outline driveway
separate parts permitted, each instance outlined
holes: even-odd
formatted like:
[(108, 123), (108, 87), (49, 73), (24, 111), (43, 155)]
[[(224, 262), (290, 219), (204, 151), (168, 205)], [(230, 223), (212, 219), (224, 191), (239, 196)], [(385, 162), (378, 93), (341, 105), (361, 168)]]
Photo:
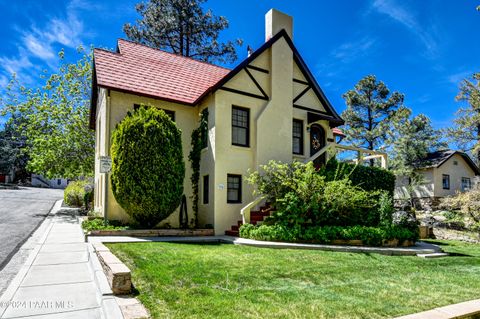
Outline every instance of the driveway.
[(56, 201), (63, 197), (63, 190), (52, 189), (30, 188), (22, 187), (17, 190), (6, 190), (0, 189), (0, 271), (7, 264), (10, 259), (30, 235), (44, 219)]

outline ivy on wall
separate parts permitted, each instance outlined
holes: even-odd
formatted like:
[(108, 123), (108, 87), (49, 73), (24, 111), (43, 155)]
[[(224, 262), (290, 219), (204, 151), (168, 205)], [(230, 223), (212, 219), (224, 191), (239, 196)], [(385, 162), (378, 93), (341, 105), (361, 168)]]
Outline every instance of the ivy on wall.
[(191, 144), (192, 148), (189, 154), (189, 160), (191, 164), (192, 172), (191, 179), (193, 195), (192, 196), (192, 207), (194, 218), (191, 223), (194, 227), (198, 227), (198, 212), (199, 192), (200, 170), (201, 153), (202, 149), (208, 146), (208, 107), (201, 112), (200, 119), (200, 123), (199, 127), (193, 130), (191, 137)]

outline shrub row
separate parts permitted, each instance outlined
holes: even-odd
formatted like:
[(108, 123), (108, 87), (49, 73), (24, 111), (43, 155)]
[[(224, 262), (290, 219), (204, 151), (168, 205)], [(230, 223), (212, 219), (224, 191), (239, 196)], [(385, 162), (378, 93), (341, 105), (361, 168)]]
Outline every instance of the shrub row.
[(337, 180), (347, 178), (351, 181), (353, 185), (358, 186), (367, 191), (386, 191), (392, 196), (393, 196), (395, 185), (395, 175), (391, 172), (382, 168), (351, 164), (337, 161), (333, 159), (328, 161), (327, 165), (320, 170), (319, 173), (325, 176), (327, 181)]
[(397, 239), (401, 242), (408, 240), (416, 241), (418, 238), (418, 228), (416, 231), (406, 228), (397, 226), (383, 227), (352, 226), (346, 227), (337, 226), (307, 227), (303, 228), (299, 226), (293, 227), (288, 227), (281, 225), (265, 225), (255, 226), (251, 224), (245, 224), (240, 227), (240, 237), (258, 240), (273, 241), (298, 242), (303, 242), (323, 244), (327, 244), (334, 240), (361, 240), (365, 245), (374, 246), (381, 246), (385, 240)]

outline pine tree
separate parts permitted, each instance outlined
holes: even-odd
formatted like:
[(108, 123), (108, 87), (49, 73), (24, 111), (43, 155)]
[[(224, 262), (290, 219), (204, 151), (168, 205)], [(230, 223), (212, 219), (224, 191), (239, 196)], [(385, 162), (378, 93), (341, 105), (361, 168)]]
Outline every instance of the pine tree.
[[(378, 81), (374, 75), (368, 75), (359, 81), (355, 86), (353, 90), (346, 92), (343, 96), (346, 101), (347, 108), (342, 114), (346, 127), (344, 131), (347, 136), (346, 140), (357, 146), (373, 150), (383, 147), (393, 127), (394, 123), (403, 119), (409, 116), (409, 110), (403, 106), (404, 95), (398, 92), (391, 93), (387, 86), (382, 81)], [(370, 164), (373, 165), (373, 160)]]
[[(205, 13), (201, 6), (207, 0), (151, 0), (136, 4), (136, 10), (143, 18), (136, 21), (136, 25), (125, 24), (123, 29), (128, 38), (136, 42), (184, 56), (207, 62), (232, 62), (236, 60), (235, 42), (229, 41), (222, 43), (218, 41), (219, 33), (229, 27), (229, 21), (224, 16), (216, 16), (209, 10)], [(241, 45), (243, 40), (237, 39), (236, 43)]]
[(480, 73), (476, 73), (469, 79), (464, 79), (460, 85), (460, 91), (456, 98), (459, 101), (467, 102), (466, 106), (460, 108), (456, 113), (456, 117), (454, 120), (454, 126), (446, 129), (446, 132), (452, 143), (455, 143), (458, 147), (464, 151), (472, 153), (477, 163), (480, 163)]

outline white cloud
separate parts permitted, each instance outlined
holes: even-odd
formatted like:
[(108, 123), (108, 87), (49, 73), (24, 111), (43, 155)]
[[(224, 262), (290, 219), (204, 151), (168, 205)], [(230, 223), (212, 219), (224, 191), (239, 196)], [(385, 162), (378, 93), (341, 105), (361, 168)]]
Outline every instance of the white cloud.
[[(417, 20), (415, 16), (405, 8), (395, 2), (395, 0), (374, 0), (372, 7), (379, 13), (384, 14), (401, 24), (417, 36), (424, 45), (430, 58), (437, 55), (438, 51), (438, 45), (436, 40), (432, 35), (433, 32), (430, 32), (423, 27)], [(435, 26), (432, 26), (433, 29)]]
[(0, 56), (0, 76), (5, 76), (10, 77), (14, 72), (22, 82), (28, 82), (32, 67), (39, 68), (42, 62), (51, 68), (57, 67), (57, 53), (61, 47), (72, 48), (82, 45), (83, 25), (82, 21), (78, 17), (78, 11), (82, 9), (88, 8), (88, 3), (81, 0), (73, 0), (66, 6), (65, 15), (60, 17), (59, 16), (48, 19), (42, 24), (32, 24), (28, 29), (18, 30), (21, 35), (20, 41), (17, 45), (19, 53), (15, 56)]
[(368, 35), (364, 37), (353, 41), (346, 42), (342, 44), (332, 51), (331, 54), (334, 58), (339, 59), (345, 63), (350, 62), (359, 57), (367, 55), (375, 44), (376, 40)]
[(473, 72), (469, 71), (464, 71), (452, 74), (451, 74), (446, 77), (446, 81), (449, 83), (457, 85), (463, 80), (473, 75)]

